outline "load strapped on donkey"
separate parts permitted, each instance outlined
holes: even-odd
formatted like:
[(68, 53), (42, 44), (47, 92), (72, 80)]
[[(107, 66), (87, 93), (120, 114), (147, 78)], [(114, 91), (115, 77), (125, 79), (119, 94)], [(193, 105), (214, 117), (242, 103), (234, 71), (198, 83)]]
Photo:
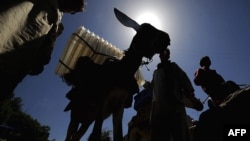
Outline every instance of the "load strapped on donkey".
[[(94, 63), (102, 65), (107, 59), (116, 59), (121, 60), (124, 55), (124, 51), (118, 48), (114, 45), (110, 43), (106, 40), (100, 37), (83, 26), (81, 26), (73, 33), (72, 34), (67, 43), (57, 66), (55, 72), (57, 75), (62, 76), (67, 73), (74, 68), (77, 61), (79, 57), (81, 57), (85, 56), (90, 58)], [(142, 73), (138, 70), (135, 75), (135, 77), (139, 85), (142, 86), (144, 83), (144, 79)]]

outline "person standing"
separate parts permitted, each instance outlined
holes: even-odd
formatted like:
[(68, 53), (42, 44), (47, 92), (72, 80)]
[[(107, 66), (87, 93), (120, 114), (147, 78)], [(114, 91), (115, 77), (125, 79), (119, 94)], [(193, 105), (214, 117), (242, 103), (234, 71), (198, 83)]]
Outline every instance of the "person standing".
[(151, 83), (151, 87), (153, 88), (153, 95), (151, 115), (151, 122), (150, 120), (151, 128), (151, 141), (157, 141), (161, 140), (168, 141), (190, 141), (189, 131), (186, 119), (187, 116), (185, 106), (183, 99), (184, 93), (188, 96), (194, 96), (194, 89), (191, 82), (186, 74), (176, 63), (169, 60), (170, 56), (170, 51), (171, 50), (167, 49), (160, 53), (159, 57), (161, 62), (157, 65), (157, 69), (154, 71), (153, 76)]
[(73, 14), (84, 10), (84, 0), (2, 0), (0, 6), (0, 74), (0, 101), (7, 99), (12, 94), (14, 90), (21, 81), (28, 75), (36, 75), (40, 74), (43, 70), (44, 65), (48, 64), (50, 60), (52, 51), (57, 37), (63, 32), (63, 27), (61, 19), (62, 19), (63, 13), (68, 13)]

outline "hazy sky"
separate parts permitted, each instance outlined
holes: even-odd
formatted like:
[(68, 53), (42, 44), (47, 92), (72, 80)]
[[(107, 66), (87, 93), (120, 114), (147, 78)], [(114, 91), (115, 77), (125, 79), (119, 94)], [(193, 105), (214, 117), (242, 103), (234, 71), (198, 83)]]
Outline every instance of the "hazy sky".
[[(65, 29), (63, 33), (57, 40), (50, 63), (46, 65), (43, 73), (37, 76), (30, 76), (24, 79), (16, 89), (14, 93), (23, 98), (23, 109), (42, 124), (50, 126), (51, 130), (50, 139), (55, 139), (58, 141), (63, 141), (65, 137), (70, 117), (70, 112), (63, 112), (64, 107), (68, 104), (68, 100), (64, 97), (70, 88), (63, 82), (59, 76), (55, 75), (55, 69), (62, 54), (64, 48), (71, 34), (79, 27), (83, 26), (119, 48), (123, 50), (128, 48), (135, 31), (120, 24), (114, 15), (113, 8), (117, 8), (139, 22), (148, 22), (156, 26), (156, 27), (169, 33), (171, 40), (171, 44), (169, 47), (171, 51), (171, 60), (176, 62), (187, 74), (193, 83), (194, 73), (199, 66), (199, 62), (200, 58), (206, 55), (210, 56), (212, 63), (211, 68), (214, 69), (223, 76), (225, 80), (232, 80), (239, 84), (250, 84), (250, 78), (249, 74), (250, 70), (249, 62), (250, 56), (250, 0), (153, 0), (86, 0), (87, 6), (84, 12), (73, 15), (65, 14), (63, 18), (63, 22)], [(151, 70), (147, 71), (145, 67), (140, 68), (143, 70), (144, 76), (147, 80), (151, 80), (153, 71), (159, 62), (158, 55), (154, 55), (153, 62), (147, 67)], [(127, 123), (136, 112), (131, 108), (125, 110), (123, 124), (124, 122), (124, 135), (127, 131)], [(206, 99), (206, 96), (200, 87), (194, 85), (196, 96), (202, 100)], [(187, 109), (188, 115), (197, 120), (201, 112), (197, 112), (191, 109)], [(103, 127), (112, 130), (110, 118), (105, 121)], [(145, 21), (141, 17), (146, 13), (150, 13), (156, 18), (149, 18)], [(91, 127), (82, 140), (88, 138)]]

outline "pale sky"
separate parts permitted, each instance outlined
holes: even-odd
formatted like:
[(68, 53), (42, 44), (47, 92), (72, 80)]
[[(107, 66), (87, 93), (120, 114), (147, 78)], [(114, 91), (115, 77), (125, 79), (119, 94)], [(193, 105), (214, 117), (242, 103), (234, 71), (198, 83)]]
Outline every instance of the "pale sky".
[[(51, 129), (50, 139), (54, 139), (61, 141), (65, 139), (68, 124), (70, 117), (70, 112), (63, 112), (64, 107), (68, 104), (68, 100), (64, 97), (70, 88), (54, 72), (66, 44), (71, 34), (81, 26), (83, 26), (119, 48), (123, 50), (128, 48), (135, 31), (119, 23), (114, 14), (113, 9), (117, 8), (140, 23), (145, 22), (151, 23), (160, 29), (168, 33), (171, 39), (171, 44), (169, 47), (171, 51), (171, 60), (177, 63), (187, 74), (193, 83), (194, 73), (199, 66), (199, 62), (200, 58), (206, 55), (210, 56), (212, 63), (211, 68), (214, 69), (223, 76), (225, 80), (232, 80), (239, 84), (249, 84), (250, 78), (249, 74), (250, 70), (249, 62), (250, 56), (250, 44), (249, 40), (250, 34), (250, 0), (153, 0), (128, 0), (124, 1), (120, 0), (86, 0), (87, 6), (84, 12), (73, 15), (65, 14), (63, 18), (63, 22), (65, 29), (63, 33), (57, 40), (50, 63), (46, 65), (43, 73), (37, 76), (29, 76), (23, 80), (14, 92), (16, 96), (22, 97), (24, 105), (23, 110), (39, 121), (43, 125), (48, 125)], [(152, 62), (148, 67), (150, 71), (146, 70), (145, 66), (141, 68), (143, 72), (145, 79), (151, 80), (153, 71), (159, 62), (158, 55), (155, 55)], [(127, 124), (135, 112), (132, 108), (125, 110), (123, 122), (124, 136), (127, 132)], [(193, 85), (197, 97), (203, 100), (207, 97), (200, 87)], [(191, 109), (187, 109), (187, 113), (194, 119), (198, 119), (201, 113)], [(104, 121), (103, 127), (112, 130), (111, 122), (110, 118)], [(146, 12), (156, 17), (145, 19), (141, 18)], [(82, 141), (88, 138), (91, 127), (82, 139)]]

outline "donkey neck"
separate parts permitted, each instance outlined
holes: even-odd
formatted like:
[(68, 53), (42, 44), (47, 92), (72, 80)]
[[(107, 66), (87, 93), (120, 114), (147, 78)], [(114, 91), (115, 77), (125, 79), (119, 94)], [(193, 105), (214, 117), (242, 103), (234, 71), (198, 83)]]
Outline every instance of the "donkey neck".
[(135, 73), (138, 69), (141, 64), (141, 63), (143, 56), (138, 54), (133, 51), (126, 51), (125, 54), (126, 55), (122, 58), (121, 63), (123, 67), (122, 67), (125, 71), (126, 69), (126, 73), (134, 75)]

